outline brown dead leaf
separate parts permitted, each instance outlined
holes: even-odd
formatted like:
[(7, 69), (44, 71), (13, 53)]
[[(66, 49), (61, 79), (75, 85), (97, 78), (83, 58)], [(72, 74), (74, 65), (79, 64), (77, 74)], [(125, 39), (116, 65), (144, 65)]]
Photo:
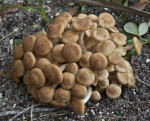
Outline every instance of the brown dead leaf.
[(141, 11), (144, 10), (148, 2), (148, 0), (139, 0), (139, 2), (133, 6), (129, 7), (132, 8), (133, 8), (133, 9)]
[(9, 70), (5, 72), (0, 71), (0, 76), (6, 78), (13, 78), (11, 76), (11, 72)]

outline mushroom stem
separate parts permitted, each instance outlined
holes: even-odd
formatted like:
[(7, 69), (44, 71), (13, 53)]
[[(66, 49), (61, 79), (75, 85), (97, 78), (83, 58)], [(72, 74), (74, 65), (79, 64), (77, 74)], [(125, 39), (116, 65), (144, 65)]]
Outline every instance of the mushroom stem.
[(82, 100), (84, 103), (85, 104), (90, 98), (92, 93), (92, 89), (90, 85), (88, 88), (87, 86), (88, 93), (87, 91), (87, 96)]
[(129, 45), (125, 47), (126, 51), (128, 51), (134, 48), (134, 45)]
[(79, 45), (80, 45), (83, 52), (83, 53), (87, 52), (87, 50), (85, 46), (84, 42), (83, 38), (84, 40), (84, 32), (80, 32), (79, 39)]
[(69, 64), (64, 64), (59, 67), (62, 72), (67, 68), (65, 67)]

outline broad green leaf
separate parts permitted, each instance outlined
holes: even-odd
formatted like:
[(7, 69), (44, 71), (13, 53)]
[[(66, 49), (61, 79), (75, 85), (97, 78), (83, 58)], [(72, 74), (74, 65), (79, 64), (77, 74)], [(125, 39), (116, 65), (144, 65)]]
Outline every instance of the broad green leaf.
[(124, 6), (128, 7), (128, 0), (126, 0), (124, 4)]
[(128, 23), (124, 25), (124, 30), (128, 33), (135, 35), (139, 35), (138, 30), (138, 28), (136, 24), (132, 22), (128, 22)]
[(141, 23), (139, 26), (139, 35), (141, 36), (147, 33), (148, 31), (148, 27), (147, 23)]
[(86, 6), (84, 3), (81, 8), (81, 11), (79, 12), (84, 13), (85, 12)]

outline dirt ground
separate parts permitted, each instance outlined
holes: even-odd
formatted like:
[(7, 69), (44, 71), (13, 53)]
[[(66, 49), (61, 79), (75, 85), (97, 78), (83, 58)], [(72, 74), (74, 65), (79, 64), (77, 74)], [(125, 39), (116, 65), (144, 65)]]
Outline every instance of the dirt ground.
[[(0, 77), (0, 115), (0, 121), (7, 121), (20, 112), (24, 110), (30, 106), (34, 104), (34, 106), (29, 110), (25, 112), (21, 115), (15, 118), (15, 121), (28, 121), (32, 119), (34, 121), (44, 121), (63, 120), (67, 121), (70, 120), (75, 121), (73, 120), (103, 121), (107, 120), (108, 121), (150, 121), (150, 53), (150, 44), (148, 44), (143, 46), (141, 57), (137, 57), (136, 54), (127, 58), (131, 62), (136, 78), (136, 86), (129, 89), (124, 87), (122, 95), (118, 99), (114, 100), (108, 99), (105, 94), (102, 94), (102, 100), (96, 104), (89, 102), (86, 104), (86, 108), (85, 115), (81, 116), (75, 116), (73, 112), (71, 111), (70, 107), (60, 110), (50, 107), (36, 105), (38, 104), (31, 95), (27, 93), (25, 85), (21, 84), (17, 85), (13, 83), (13, 80)], [(12, 59), (13, 51), (12, 45), (10, 39), (18, 40), (22, 40), (26, 35), (33, 34), (38, 31), (43, 30), (47, 31), (48, 23), (44, 22), (41, 16), (36, 13), (19, 10), (14, 12), (7, 13), (0, 17), (0, 38), (5, 37), (8, 33), (12, 32), (16, 26), (19, 30), (17, 33), (13, 34), (2, 41), (0, 41), (0, 70), (2, 71), (10, 69)], [(72, 8), (77, 7), (80, 11), (81, 5), (74, 3), (74, 0), (44, 0), (42, 5), (48, 5), (51, 10), (47, 15), (51, 18), (63, 11), (67, 11)], [(90, 14), (88, 13), (93, 13), (97, 15), (103, 12), (109, 12), (114, 16), (116, 20), (120, 17), (120, 12), (111, 10), (106, 8), (99, 7), (95, 7), (87, 6), (85, 13)], [(141, 17), (132, 15), (128, 15), (128, 21), (135, 21), (138, 23), (145, 22), (149, 21), (145, 18)], [(17, 3), (24, 0), (4, 0), (3, 3), (8, 4)], [(11, 111), (12, 115), (5, 116), (1, 116), (1, 115), (7, 113), (5, 112)], [(117, 23), (117, 27), (121, 30), (124, 25)], [(32, 0), (31, 5), (37, 6), (37, 2), (33, 1)], [(35, 27), (35, 25), (41, 25), (41, 27)], [(149, 32), (146, 36), (150, 34), (150, 30)], [(141, 83), (141, 81), (145, 83)], [(149, 11), (149, 9), (146, 10)]]

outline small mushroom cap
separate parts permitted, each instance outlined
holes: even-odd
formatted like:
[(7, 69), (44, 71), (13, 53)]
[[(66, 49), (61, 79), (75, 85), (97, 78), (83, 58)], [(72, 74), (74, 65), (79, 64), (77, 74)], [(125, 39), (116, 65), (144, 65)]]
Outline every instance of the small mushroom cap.
[(136, 38), (138, 37), (133, 37), (133, 41), (134, 47), (138, 56), (140, 56), (142, 48), (142, 43)]
[(72, 110), (73, 110), (76, 115), (83, 115), (85, 110), (85, 106), (82, 100), (78, 99), (79, 98), (72, 97), (70, 102)]
[(25, 70), (22, 60), (16, 60), (13, 65), (12, 69), (13, 75), (19, 78), (23, 76), (25, 72)]
[(72, 30), (68, 30), (64, 32), (61, 39), (62, 43), (66, 44), (67, 43), (74, 43), (78, 41), (79, 37), (79, 33), (76, 31)]
[(102, 93), (106, 90), (103, 88), (103, 89), (97, 85), (98, 86), (94, 86), (95, 91), (99, 91), (97, 92)]
[(72, 16), (70, 13), (67, 12), (63, 12), (58, 16), (61, 17), (65, 17), (69, 23), (70, 20), (71, 22)]
[(59, 63), (55, 61), (53, 57), (52, 51), (51, 50), (49, 54), (48, 52), (48, 55), (46, 57), (51, 63), (55, 64)]
[(14, 54), (14, 58), (17, 59), (22, 59), (24, 54), (24, 52), (22, 44), (19, 45), (15, 48), (13, 52)]
[(109, 84), (109, 80), (108, 79), (104, 79), (106, 80), (98, 81), (98, 86), (102, 89), (103, 89), (107, 88)]
[(95, 75), (97, 80), (104, 80), (108, 78), (109, 74), (109, 73), (107, 69), (104, 69), (100, 71), (95, 71)]
[(59, 88), (55, 91), (54, 97), (56, 101), (64, 103), (67, 102), (69, 102), (71, 98), (71, 94), (69, 90), (64, 89), (61, 87)]
[(64, 45), (65, 44), (58, 44), (54, 46), (52, 50), (52, 55), (54, 60), (59, 63), (62, 63), (66, 61), (64, 57), (63, 56), (62, 52)]
[(12, 67), (11, 69), (10, 73), (11, 71), (11, 76), (12, 78), (16, 83), (20, 83), (21, 82), (20, 78), (15, 76), (13, 72), (13, 71)]
[(38, 33), (34, 34), (35, 38), (38, 38), (42, 36), (47, 36), (47, 32), (43, 31), (39, 31), (41, 32), (36, 32)]
[(90, 67), (89, 60), (90, 56), (91, 58), (92, 53), (90, 52), (85, 52), (82, 56), (79, 61), (80, 66), (83, 67), (88, 67), (86, 68)]
[(107, 13), (101, 13), (98, 18), (98, 19), (100, 26), (107, 28), (112, 27), (115, 25), (115, 20), (113, 16), (111, 14)]
[(48, 54), (51, 50), (53, 47), (53, 45), (51, 41), (45, 36), (42, 36), (38, 38), (37, 39), (35, 43), (35, 52), (39, 55), (44, 56)]
[(98, 22), (98, 17), (97, 16), (93, 14), (90, 14), (86, 17), (91, 20), (93, 21), (91, 22)]
[(49, 81), (56, 84), (60, 84), (61, 83), (63, 79), (63, 75), (61, 71), (58, 66), (54, 64), (52, 64), (48, 65), (44, 70), (44, 73), (46, 77), (46, 79), (47, 77)]
[(87, 90), (86, 86), (81, 85), (77, 83), (76, 83), (71, 90), (71, 94), (76, 97), (80, 99), (84, 99), (87, 95)]
[(115, 33), (120, 31), (114, 26), (113, 27), (109, 27), (108, 29), (109, 31)]
[(81, 19), (76, 19), (76, 20), (72, 22), (72, 26), (75, 30), (79, 31), (83, 31), (87, 30), (91, 27), (92, 23), (93, 22), (89, 19), (85, 18)]
[(109, 62), (106, 68), (108, 71), (109, 72), (113, 72), (115, 69), (114, 65), (110, 63)]
[(39, 89), (37, 89), (34, 85), (30, 84), (28, 86), (27, 84), (27, 89), (30, 94), (32, 94), (32, 96), (36, 99), (38, 99), (38, 95)]
[(117, 45), (116, 49), (118, 50), (121, 55), (121, 56), (125, 56), (126, 54), (126, 48), (125, 47), (121, 45)]
[(78, 69), (78, 65), (75, 63), (69, 63), (66, 67), (66, 72), (67, 72), (71, 73), (75, 75), (77, 73)]
[(38, 68), (35, 68), (31, 70), (30, 73), (30, 77), (31, 83), (37, 87), (38, 88), (40, 88), (44, 86), (46, 81), (46, 79), (43, 72)]
[(35, 66), (35, 68), (38, 68), (42, 70), (43, 71), (47, 65), (51, 64), (51, 62), (46, 58), (40, 58), (40, 59), (36, 61)]
[(134, 74), (128, 73), (128, 82), (127, 83), (128, 87), (135, 86), (135, 79), (133, 75)]
[(49, 103), (53, 100), (54, 92), (54, 88), (53, 88), (49, 86), (45, 86), (41, 88), (38, 93), (38, 97), (41, 102), (45, 103)]
[(111, 40), (107, 40), (103, 41), (98, 44), (97, 43), (96, 50), (97, 54), (98, 52), (101, 53), (106, 56), (110, 55), (114, 50), (115, 50), (116, 46)]
[(100, 101), (101, 97), (100, 93), (97, 91), (93, 91), (91, 97), (90, 98), (92, 102), (96, 102)]
[(101, 53), (95, 53), (90, 57), (89, 61), (91, 69), (95, 71), (100, 71), (104, 69), (106, 66), (107, 68), (107, 62), (108, 64), (106, 57)]
[(62, 108), (67, 107), (67, 104), (65, 103), (59, 102), (55, 100), (52, 100), (50, 104), (54, 107), (57, 108)]
[(30, 35), (26, 37), (25, 38), (23, 41), (23, 48), (25, 52), (31, 51), (32, 53), (34, 49), (34, 45), (36, 40), (35, 36), (31, 35)]
[(87, 17), (87, 15), (83, 13), (80, 13), (77, 17), (77, 18), (82, 19), (88, 18)]
[(30, 77), (30, 70), (27, 70), (23, 78), (23, 80), (24, 84), (28, 84), (26, 85), (31, 84)]
[(74, 86), (75, 82), (75, 75), (67, 72), (66, 72), (64, 73), (63, 74), (63, 80), (61, 84), (61, 86), (65, 89), (70, 89)]
[(111, 84), (116, 84), (120, 86), (121, 88), (122, 86), (122, 84), (117, 80), (119, 79), (116, 79), (112, 80), (114, 79), (110, 80)]
[(87, 68), (82, 68), (77, 72), (76, 77), (76, 81), (80, 84), (84, 86), (89, 86), (93, 83), (95, 79), (95, 75), (93, 71), (91, 69)]
[(78, 44), (74, 43), (67, 43), (69, 44), (65, 44), (63, 48), (63, 55), (65, 58), (67, 62), (73, 63), (78, 61), (82, 55), (82, 50), (80, 46)]
[(55, 18), (52, 24), (54, 24), (58, 25), (59, 24), (63, 24), (64, 28), (67, 28), (68, 24), (68, 23), (67, 19), (63, 16), (59, 16)]
[(94, 47), (95, 41), (96, 40), (92, 37), (87, 37), (84, 41), (86, 42), (84, 42), (86, 49), (90, 49), (93, 45)]
[(64, 25), (62, 24), (53, 24), (49, 26), (48, 31), (48, 37), (50, 40), (54, 40), (59, 38), (62, 34), (64, 31)]
[(36, 60), (32, 52), (27, 52), (24, 54), (23, 61), (24, 67), (27, 69), (32, 69), (34, 67)]
[(125, 35), (122, 33), (114, 33), (113, 38), (112, 36), (112, 41), (117, 44), (120, 45), (125, 45), (126, 43), (127, 38), (126, 35)]
[(95, 40), (100, 41), (108, 40), (110, 37), (109, 32), (104, 28), (96, 28), (92, 31), (92, 35)]
[(108, 57), (108, 61), (113, 64), (115, 65), (119, 64), (122, 58), (121, 55), (118, 50), (114, 50)]
[(122, 85), (126, 85), (128, 81), (128, 73), (127, 72), (123, 73), (117, 72), (117, 78), (118, 80)]
[(110, 84), (106, 89), (106, 93), (107, 97), (111, 98), (112, 99), (118, 98), (121, 94), (122, 90), (121, 91), (121, 87), (116, 84)]

